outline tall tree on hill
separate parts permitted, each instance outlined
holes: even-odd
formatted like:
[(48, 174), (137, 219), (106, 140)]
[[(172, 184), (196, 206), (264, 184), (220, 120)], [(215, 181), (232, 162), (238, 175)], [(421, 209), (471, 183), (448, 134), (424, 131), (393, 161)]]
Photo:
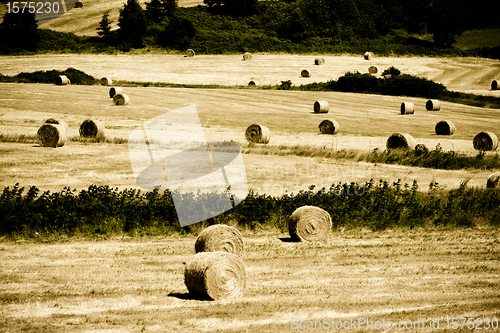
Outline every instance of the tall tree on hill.
[(151, 0), (150, 2), (146, 2), (146, 6), (145, 13), (147, 19), (155, 23), (160, 23), (166, 17), (173, 17), (175, 13), (177, 6), (177, 0)]
[(433, 0), (431, 3), (427, 11), (428, 14), (427, 19), (427, 27), (429, 32), (433, 34), (434, 43), (441, 47), (451, 47), (456, 42), (455, 37), (460, 35), (467, 29), (466, 16), (464, 10), (465, 7), (458, 2), (450, 0)]
[(18, 48), (30, 51), (35, 51), (40, 38), (38, 34), (38, 22), (36, 19), (36, 14), (27, 11), (21, 11), (17, 13), (12, 12), (4, 14), (3, 21), (0, 25), (0, 45), (4, 47), (17, 49)]
[(127, 0), (127, 2), (121, 10), (120, 8), (120, 14), (118, 22), (120, 39), (124, 43), (129, 43), (135, 48), (140, 48), (144, 46), (144, 42), (143, 40), (147, 27), (147, 20), (144, 11), (137, 0)]
[(110, 11), (109, 10), (104, 13), (97, 29), (97, 33), (100, 37), (105, 38), (106, 38), (110, 35), (111, 29), (110, 25), (113, 21), (109, 20), (109, 15)]

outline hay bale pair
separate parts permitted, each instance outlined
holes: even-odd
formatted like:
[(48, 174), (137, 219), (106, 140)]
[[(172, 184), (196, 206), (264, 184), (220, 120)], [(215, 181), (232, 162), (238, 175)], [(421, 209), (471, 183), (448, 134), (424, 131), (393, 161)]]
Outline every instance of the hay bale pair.
[[(410, 102), (403, 102), (400, 107), (401, 113), (402, 115), (413, 114), (414, 114), (415, 110), (415, 106), (414, 103)], [(438, 111), (441, 109), (441, 105), (439, 100), (431, 99), (426, 102), (426, 110), (431, 111)]]
[(41, 147), (50, 147), (54, 148), (61, 147), (65, 145), (68, 139), (68, 127), (65, 121), (52, 118), (48, 118), (42, 125), (38, 130), (37, 134)]
[(121, 87), (114, 87), (110, 88), (109, 93), (110, 98), (113, 98), (113, 103), (116, 105), (124, 106), (129, 104), (130, 101), (128, 95), (124, 94), (123, 92), (123, 88)]
[(474, 149), (482, 151), (493, 151), (497, 149), (498, 147), (498, 139), (496, 135), (492, 132), (480, 132), (474, 137), (473, 142)]
[(288, 220), (289, 232), (291, 238), (296, 241), (314, 241), (321, 240), (327, 237), (332, 228), (332, 220), (330, 214), (326, 211), (319, 207), (306, 205), (298, 208), (291, 215)]
[(269, 128), (265, 126), (256, 124), (252, 124), (247, 128), (245, 132), (245, 136), (248, 142), (253, 144), (257, 143), (268, 144), (270, 140), (270, 136), (271, 134)]

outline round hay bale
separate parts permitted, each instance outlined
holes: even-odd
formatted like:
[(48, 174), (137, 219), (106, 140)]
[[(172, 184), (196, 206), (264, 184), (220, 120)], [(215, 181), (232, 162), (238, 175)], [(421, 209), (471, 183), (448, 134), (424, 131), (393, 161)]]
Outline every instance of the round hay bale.
[(129, 104), (129, 99), (128, 95), (121, 93), (119, 94), (114, 95), (113, 99), (113, 103), (116, 105), (124, 106)]
[(58, 124), (63, 126), (67, 133), (69, 129), (69, 128), (66, 122), (65, 121), (53, 118), (46, 119), (44, 123), (53, 124)]
[(112, 85), (113, 82), (111, 78), (106, 77), (102, 77), (104, 78), (101, 78), (100, 82), (102, 86), (108, 86)]
[(498, 145), (498, 139), (496, 135), (494, 133), (490, 132), (480, 132), (474, 137), (473, 142), (474, 149), (482, 151), (493, 151), (497, 149)]
[(195, 253), (204, 252), (211, 252), (222, 251), (232, 253), (240, 256), (244, 248), (242, 236), (238, 229), (224, 224), (216, 224), (204, 229), (197, 238), (195, 245)]
[(378, 71), (377, 67), (373, 66), (371, 66), (368, 68), (368, 72), (371, 74), (376, 74)]
[(372, 60), (370, 59), (374, 58), (374, 54), (371, 52), (365, 52), (364, 57), (365, 60)]
[(245, 52), (243, 55), (243, 60), (246, 61), (251, 60), (252, 58), (252, 54), (248, 52)]
[(297, 241), (314, 241), (326, 238), (332, 229), (332, 222), (330, 214), (321, 208), (313, 206), (302, 206), (293, 212), (288, 221), (289, 227), (289, 231), (291, 238)]
[(191, 49), (188, 49), (186, 52), (186, 56), (189, 57), (194, 57), (195, 55), (195, 51)]
[(435, 126), (435, 133), (438, 135), (453, 135), (456, 129), (455, 125), (450, 121), (445, 120), (438, 122)]
[(75, 8), (83, 8), (83, 2), (81, 1), (76, 1), (74, 7)]
[(215, 252), (201, 252), (196, 254), (186, 262), (184, 274), (185, 284), (190, 293), (197, 296), (214, 300), (228, 298), (236, 298), (242, 295), (246, 285), (246, 269), (243, 260), (235, 254), (221, 251)]
[(313, 108), (315, 113), (328, 113), (329, 111), (329, 103), (326, 101), (316, 101), (314, 104)]
[(310, 77), (310, 72), (306, 69), (305, 69), (301, 71), (301, 77)]
[(335, 120), (323, 120), (319, 125), (319, 129), (322, 134), (333, 134), (333, 135), (338, 133), (340, 129), (339, 123)]
[(95, 119), (87, 119), (82, 122), (79, 129), (79, 133), (81, 137), (96, 138), (101, 138), (105, 136), (105, 128), (104, 124), (100, 121)]
[(401, 105), (401, 114), (403, 115), (410, 114), (414, 114), (414, 104), (411, 102), (403, 102)]
[(270, 139), (270, 129), (265, 126), (254, 124), (252, 124), (246, 129), (245, 134), (246, 139), (251, 143), (260, 143), (265, 144), (269, 143)]
[(325, 62), (324, 58), (316, 58), (314, 62), (315, 65), (323, 65)]
[(388, 139), (386, 145), (387, 150), (394, 149), (415, 149), (416, 144), (416, 140), (409, 134), (405, 133), (393, 133)]
[(123, 88), (121, 87), (111, 87), (109, 91), (109, 95), (111, 99), (112, 98), (117, 94), (122, 94), (123, 92)]
[(486, 188), (499, 188), (500, 186), (500, 172), (497, 172), (492, 174), (488, 177)]
[(57, 124), (48, 123), (44, 123), (38, 130), (37, 135), (38, 133), (38, 138), (42, 147), (51, 147), (55, 148), (64, 146), (67, 141), (67, 132), (63, 125)]
[(491, 84), (491, 90), (498, 90), (498, 82), (497, 80), (493, 80)]
[(433, 111), (438, 111), (441, 109), (441, 105), (439, 100), (434, 100), (436, 99), (431, 100), (431, 99), (426, 102), (426, 110)]
[(249, 81), (248, 86), (256, 86), (256, 82), (254, 80), (250, 80), (252, 81)]
[(71, 83), (69, 78), (66, 77), (68, 76), (62, 75), (58, 75), (60, 76), (56, 77), (55, 82), (56, 85), (70, 85)]

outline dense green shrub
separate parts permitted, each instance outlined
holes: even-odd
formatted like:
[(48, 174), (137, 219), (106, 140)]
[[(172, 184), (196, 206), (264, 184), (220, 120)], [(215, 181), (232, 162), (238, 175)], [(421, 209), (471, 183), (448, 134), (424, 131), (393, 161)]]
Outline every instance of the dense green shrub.
[(28, 73), (23, 72), (13, 77), (5, 76), (0, 77), (0, 82), (6, 82), (29, 83), (54, 83), (55, 79), (60, 75), (66, 75), (70, 80), (72, 84), (85, 85), (90, 85), (98, 83), (99, 81), (93, 77), (79, 70), (73, 68), (69, 68), (63, 71), (52, 70), (48, 71), (39, 71)]

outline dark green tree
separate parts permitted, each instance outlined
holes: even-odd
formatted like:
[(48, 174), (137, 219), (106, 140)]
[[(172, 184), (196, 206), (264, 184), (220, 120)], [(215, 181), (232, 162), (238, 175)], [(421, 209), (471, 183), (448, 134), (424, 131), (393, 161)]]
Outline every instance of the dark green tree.
[(3, 18), (3, 21), (0, 25), (0, 45), (4, 47), (16, 49), (21, 49), (29, 51), (35, 51), (40, 38), (37, 30), (38, 28), (38, 22), (36, 19), (36, 14), (27, 11), (16, 13), (6, 13)]
[(170, 47), (174, 48), (181, 49), (188, 47), (190, 43), (195, 36), (196, 35), (196, 31), (195, 27), (191, 21), (185, 18), (177, 16), (175, 16), (170, 19), (168, 23), (160, 34), (158, 38), (159, 44), (165, 47)]
[(451, 47), (456, 41), (455, 37), (460, 35), (467, 29), (466, 18), (463, 5), (462, 7), (459, 2), (448, 0), (435, 0), (430, 5), (427, 11), (428, 14), (427, 19), (427, 27), (429, 32), (433, 34), (433, 38), (436, 45), (442, 47)]
[(121, 10), (118, 22), (120, 39), (122, 43), (130, 45), (135, 48), (139, 48), (144, 47), (144, 38), (147, 27), (147, 20), (144, 11), (137, 0), (128, 0)]
[(177, 0), (152, 0), (146, 3), (146, 7), (145, 14), (147, 19), (155, 23), (160, 23), (166, 17), (170, 17), (174, 16), (177, 6)]
[(220, 12), (231, 15), (236, 16), (246, 16), (253, 15), (256, 11), (258, 0), (204, 0), (204, 4), (205, 4), (214, 11)]
[(109, 10), (103, 14), (102, 19), (99, 24), (99, 27), (95, 30), (97, 30), (97, 33), (100, 37), (105, 38), (109, 37), (111, 31), (111, 27), (110, 26), (112, 22), (114, 22), (109, 19)]

